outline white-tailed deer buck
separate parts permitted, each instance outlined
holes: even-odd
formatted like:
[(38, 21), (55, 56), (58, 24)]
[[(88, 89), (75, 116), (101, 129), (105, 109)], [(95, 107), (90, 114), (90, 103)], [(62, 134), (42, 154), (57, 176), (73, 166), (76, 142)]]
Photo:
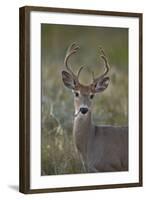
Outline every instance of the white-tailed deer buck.
[(109, 65), (105, 54), (102, 48), (100, 48), (101, 54), (101, 58), (103, 59), (104, 63), (105, 70), (103, 74), (96, 78), (95, 79), (93, 75), (93, 82), (89, 85), (84, 85), (79, 82), (79, 76), (81, 71), (84, 67), (81, 67), (76, 76), (68, 65), (68, 61), (71, 55), (75, 54), (79, 48), (74, 42), (68, 49), (64, 62), (67, 71), (62, 71), (62, 78), (64, 85), (73, 91), (74, 95), (74, 102), (75, 110), (73, 130), (73, 134), (75, 142), (76, 147), (78, 152), (81, 156), (83, 161), (86, 172), (101, 172), (120, 171), (124, 171), (128, 170), (128, 127), (104, 126), (94, 126), (92, 123), (92, 111), (91, 107), (92, 101), (95, 95), (105, 90), (108, 86), (110, 78), (107, 76), (109, 69)]

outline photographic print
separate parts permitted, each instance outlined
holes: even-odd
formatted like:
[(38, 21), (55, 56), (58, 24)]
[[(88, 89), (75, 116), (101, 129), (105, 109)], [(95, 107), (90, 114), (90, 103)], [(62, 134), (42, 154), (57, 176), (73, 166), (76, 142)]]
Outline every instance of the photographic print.
[(41, 68), (42, 72), (41, 85), (42, 89), (41, 106), (42, 121), (41, 134), (42, 139), (41, 148), (41, 161), (42, 175), (67, 174), (95, 172), (128, 171), (128, 29), (120, 28), (113, 28), (82, 26), (56, 25), (42, 24), (41, 27)]
[(142, 13), (134, 13), (103, 11), (97, 11), (40, 7), (31, 7), (27, 6), (20, 8), (20, 192), (29, 193), (68, 191), (86, 190), (108, 188), (127, 187), (142, 186), (142, 70)]

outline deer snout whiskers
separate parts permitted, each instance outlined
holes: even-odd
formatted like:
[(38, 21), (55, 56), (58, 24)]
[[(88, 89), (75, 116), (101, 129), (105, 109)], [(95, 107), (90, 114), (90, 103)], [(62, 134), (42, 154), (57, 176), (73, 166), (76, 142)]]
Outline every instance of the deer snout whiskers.
[(76, 111), (74, 116), (76, 116), (74, 117), (81, 116), (88, 114), (88, 113), (90, 109), (86, 106), (82, 106), (77, 110)]

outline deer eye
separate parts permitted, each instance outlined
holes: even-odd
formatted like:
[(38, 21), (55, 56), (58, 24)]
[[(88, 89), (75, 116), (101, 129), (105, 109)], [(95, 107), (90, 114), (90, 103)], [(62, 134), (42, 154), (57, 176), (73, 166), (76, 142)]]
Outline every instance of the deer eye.
[(90, 96), (90, 99), (93, 99), (94, 95), (92, 93)]
[(78, 97), (79, 95), (79, 93), (77, 92), (75, 92), (75, 97)]

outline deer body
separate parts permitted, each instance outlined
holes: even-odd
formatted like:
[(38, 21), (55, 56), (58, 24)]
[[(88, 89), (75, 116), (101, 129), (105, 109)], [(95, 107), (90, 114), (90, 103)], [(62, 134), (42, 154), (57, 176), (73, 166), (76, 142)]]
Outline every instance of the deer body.
[(73, 73), (71, 69), (68, 65), (68, 61), (69, 57), (77, 51), (79, 47), (73, 44), (69, 48), (67, 54), (65, 58), (65, 65), (68, 71), (62, 71), (62, 78), (64, 85), (72, 90), (74, 94), (74, 102), (75, 110), (73, 131), (74, 141), (78, 152), (81, 156), (86, 172), (101, 172), (120, 171), (124, 171), (128, 170), (128, 127), (100, 126), (94, 126), (92, 123), (92, 100), (95, 95), (103, 91), (108, 87), (109, 81), (109, 77), (106, 76), (109, 70), (109, 65), (107, 59), (103, 50), (101, 48), (101, 53), (102, 53), (101, 57), (104, 61), (105, 65), (105, 72), (97, 78), (93, 78), (93, 82), (89, 85), (84, 85), (79, 82), (79, 76), (81, 71), (83, 67), (80, 68), (77, 76)]
[(128, 129), (127, 127), (101, 126), (96, 126), (92, 125), (91, 118), (91, 116), (87, 116), (87, 118), (82, 118), (82, 116), (77, 116), (74, 121), (73, 134), (76, 147), (78, 151), (81, 155), (84, 162), (85, 166), (87, 172), (99, 172), (120, 171), (124, 171), (128, 170)]

